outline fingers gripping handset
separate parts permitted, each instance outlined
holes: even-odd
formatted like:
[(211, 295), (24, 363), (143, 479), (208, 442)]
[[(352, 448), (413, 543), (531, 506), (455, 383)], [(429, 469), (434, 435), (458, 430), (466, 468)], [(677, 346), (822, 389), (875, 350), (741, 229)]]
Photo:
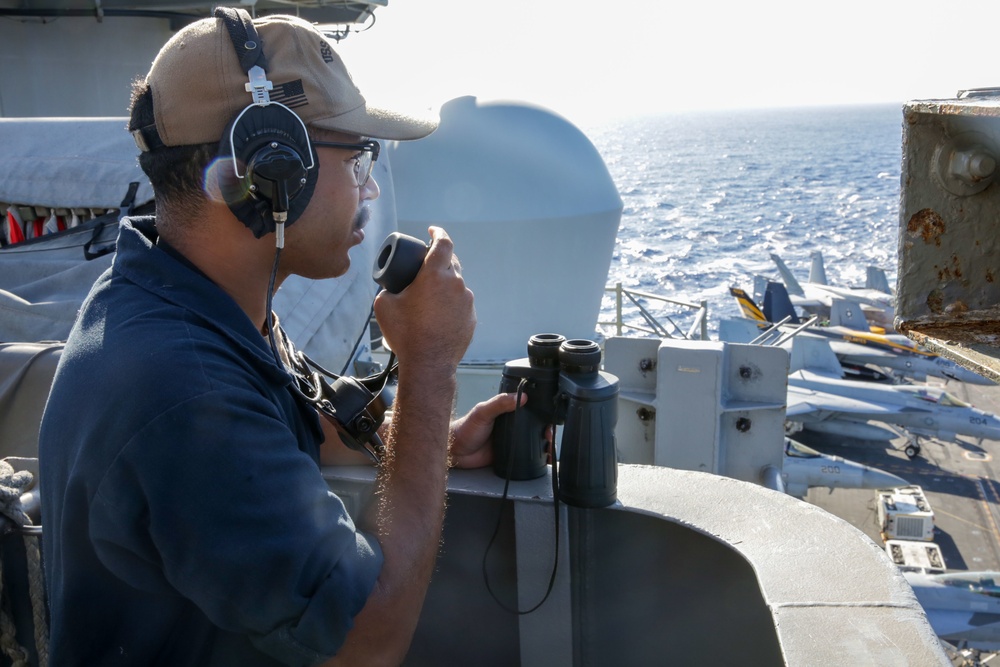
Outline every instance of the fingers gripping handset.
[[(417, 270), (413, 271), (414, 257), (419, 254), (418, 241), (412, 237), (389, 237), (377, 255), (373, 276), (387, 286), (393, 284), (392, 276), (397, 274), (412, 274), (412, 282), (395, 292), (387, 287), (375, 300), (375, 315), (388, 346), (402, 364), (419, 373), (453, 373), (468, 346), (475, 328), (475, 314), (472, 295), (461, 276), (461, 267), (454, 253), (452, 240), (442, 228), (430, 227), (431, 241)], [(393, 267), (397, 261), (402, 268), (397, 272)]]

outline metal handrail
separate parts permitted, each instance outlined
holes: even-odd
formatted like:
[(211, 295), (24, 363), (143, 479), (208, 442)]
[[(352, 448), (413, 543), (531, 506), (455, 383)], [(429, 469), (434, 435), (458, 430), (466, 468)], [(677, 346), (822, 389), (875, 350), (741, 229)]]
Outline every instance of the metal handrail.
[[(626, 331), (637, 331), (665, 338), (708, 339), (707, 322), (707, 300), (696, 303), (624, 288), (620, 282), (605, 288), (605, 292), (614, 292), (616, 301), (614, 321), (598, 321), (599, 326), (615, 326), (616, 336), (621, 336)], [(686, 332), (668, 315), (659, 315), (673, 327), (674, 336), (640, 300), (654, 301), (669, 304), (696, 311), (694, 321)], [(626, 300), (638, 309), (638, 314), (644, 321), (646, 326), (625, 322), (623, 318), (623, 305)]]

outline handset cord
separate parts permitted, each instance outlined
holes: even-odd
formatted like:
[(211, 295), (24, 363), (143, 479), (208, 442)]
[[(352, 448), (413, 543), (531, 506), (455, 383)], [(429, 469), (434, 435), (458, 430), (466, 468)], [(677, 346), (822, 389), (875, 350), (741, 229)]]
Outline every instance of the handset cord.
[[(273, 321), (273, 295), (282, 247), (278, 245), (269, 279), (266, 302), (266, 320), (269, 343), (274, 357), (279, 366), (285, 367), (278, 350)], [(367, 322), (371, 320), (374, 309), (374, 300), (373, 302), (366, 323), (359, 334), (351, 352), (340, 374), (341, 376), (345, 375), (360, 345), (362, 339), (368, 328)], [(334, 375), (311, 359), (303, 355), (305, 361), (327, 377), (335, 377)], [(319, 396), (311, 397), (302, 392), (297, 383), (292, 383), (293, 390), (302, 398), (312, 403), (316, 402)], [(386, 367), (391, 369), (395, 360), (395, 355), (390, 350), (390, 357)], [(295, 367), (294, 360), (290, 360), (293, 368), (287, 369), (294, 374), (298, 374), (299, 370)], [(376, 292), (376, 296), (383, 289), (379, 287)], [(321, 392), (318, 386), (315, 391)]]
[[(278, 349), (273, 318), (273, 295), (275, 288), (276, 276), (279, 264), (282, 247), (280, 243), (276, 248), (275, 256), (269, 280), (266, 298), (266, 321), (268, 340), (275, 360), (279, 367), (284, 368), (294, 376), (308, 382), (303, 373), (308, 374), (308, 368), (298, 369), (294, 355), (289, 354), (289, 362), (287, 366), (282, 358)], [(290, 386), (295, 394), (310, 404), (317, 405), (322, 397), (322, 386), (317, 382), (309, 388), (314, 391), (316, 395), (310, 396), (301, 389), (298, 381), (293, 381)], [(287, 338), (282, 344), (287, 345)]]
[[(278, 350), (275, 337), (272, 308), (276, 278), (282, 247), (280, 243), (276, 248), (274, 260), (269, 280), (266, 296), (266, 324), (268, 337), (271, 349), (275, 359), (279, 366), (284, 367), (285, 365)], [(298, 393), (302, 392), (297, 388), (297, 383), (292, 383)], [(294, 368), (290, 371), (295, 372)]]
[[(482, 574), (487, 590), (500, 607), (512, 614), (525, 615), (534, 612), (547, 600), (553, 590), (559, 562), (560, 510), (557, 460), (555, 454), (556, 426), (552, 424), (552, 441), (550, 445), (551, 475), (555, 527), (554, 554), (552, 570), (545, 594), (539, 602), (529, 609), (525, 610), (510, 607), (500, 600), (490, 585), (487, 567), (487, 558), (498, 535), (501, 524), (503, 509), (507, 499), (513, 468), (515, 442), (508, 452), (507, 467), (502, 497), (493, 534), (485, 550), (482, 562)], [(514, 432), (518, 434), (517, 421), (522, 415), (524, 409), (521, 405), (521, 398), (528, 378), (522, 378), (517, 387), (514, 415)]]
[[(374, 298), (367, 318), (364, 324), (346, 361), (344, 366), (341, 371), (340, 375), (345, 375), (359, 349), (363, 337), (369, 328), (369, 324), (374, 314)], [(380, 285), (376, 290), (376, 298), (382, 289)], [(387, 365), (391, 366), (391, 362)]]

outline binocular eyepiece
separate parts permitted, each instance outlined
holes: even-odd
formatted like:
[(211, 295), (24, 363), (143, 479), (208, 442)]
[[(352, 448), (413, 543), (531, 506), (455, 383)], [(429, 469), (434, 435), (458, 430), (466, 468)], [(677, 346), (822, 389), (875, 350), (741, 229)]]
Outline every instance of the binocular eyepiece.
[(548, 457), (546, 432), (550, 426), (564, 425), (560, 450), (558, 477), (561, 499), (570, 504), (582, 507), (604, 507), (616, 501), (617, 465), (615, 435), (619, 381), (615, 376), (600, 370), (601, 349), (594, 341), (579, 339), (567, 340), (563, 335), (544, 333), (531, 336), (527, 345), (528, 357), (509, 361), (504, 368), (499, 391), (503, 393), (516, 392), (520, 386), (527, 397), (526, 404), (496, 419), (494, 430), (494, 471), (500, 477), (523, 481), (545, 475)]

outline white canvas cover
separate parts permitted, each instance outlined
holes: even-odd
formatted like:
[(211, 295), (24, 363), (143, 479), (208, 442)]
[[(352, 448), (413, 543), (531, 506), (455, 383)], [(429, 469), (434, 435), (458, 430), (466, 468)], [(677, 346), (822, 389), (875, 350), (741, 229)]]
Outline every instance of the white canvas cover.
[[(85, 248), (95, 255), (103, 249), (112, 250), (117, 234), (119, 209), (132, 183), (136, 183), (134, 202), (139, 211), (152, 212), (152, 189), (137, 163), (138, 150), (126, 130), (126, 118), (54, 118), (46, 119), (0, 119), (0, 144), (6, 151), (0, 167), (0, 215), (11, 205), (29, 211), (34, 206), (42, 216), (49, 208), (112, 211), (75, 228), (0, 249), (0, 342), (62, 341), (67, 337), (77, 312), (93, 281), (112, 263), (111, 251), (88, 260)], [(392, 181), (385, 152), (373, 171), (383, 195), (374, 203), (365, 243), (353, 249), (351, 270), (339, 279), (312, 281), (294, 277), (284, 283), (273, 302), (283, 326), (299, 349), (322, 365), (339, 374), (359, 339), (367, 343), (364, 333), (376, 287), (370, 276), (375, 254), (384, 237), (396, 228)]]

